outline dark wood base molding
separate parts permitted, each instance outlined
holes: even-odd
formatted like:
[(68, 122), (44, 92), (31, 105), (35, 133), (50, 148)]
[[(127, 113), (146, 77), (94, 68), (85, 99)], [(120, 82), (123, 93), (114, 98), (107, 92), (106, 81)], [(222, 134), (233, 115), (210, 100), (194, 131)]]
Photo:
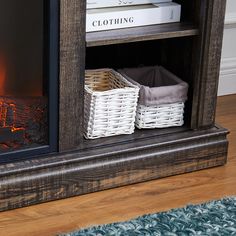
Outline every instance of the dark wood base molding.
[(183, 173), (190, 172), (206, 168), (223, 165), (226, 163), (228, 146), (228, 142), (226, 137), (229, 132), (225, 129), (217, 126), (210, 129), (194, 131), (190, 130), (177, 133), (142, 139), (133, 142), (91, 149), (87, 150), (48, 156), (43, 158), (39, 158), (0, 166), (0, 210), (2, 211), (30, 205), (84, 194), (107, 189), (150, 180)]

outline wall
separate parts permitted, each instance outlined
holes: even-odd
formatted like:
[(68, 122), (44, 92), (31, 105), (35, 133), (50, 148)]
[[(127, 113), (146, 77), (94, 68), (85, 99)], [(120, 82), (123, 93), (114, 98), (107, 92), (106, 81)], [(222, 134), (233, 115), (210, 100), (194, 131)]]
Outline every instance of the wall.
[(222, 61), (221, 66), (220, 79), (218, 95), (221, 96), (221, 95), (236, 94), (236, 0), (227, 0), (227, 5), (225, 23), (225, 27), (223, 44)]

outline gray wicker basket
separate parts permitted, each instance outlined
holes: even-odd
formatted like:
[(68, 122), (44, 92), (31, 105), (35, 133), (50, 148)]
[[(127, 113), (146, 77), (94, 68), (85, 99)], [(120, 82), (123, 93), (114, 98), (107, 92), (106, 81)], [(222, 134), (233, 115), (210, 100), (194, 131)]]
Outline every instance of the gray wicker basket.
[(140, 88), (139, 96), (139, 100), (137, 110), (136, 119), (135, 123), (137, 128), (141, 129), (146, 128), (162, 128), (176, 126), (182, 126), (184, 123), (184, 105), (187, 98), (188, 88), (188, 84), (180, 79), (176, 76), (162, 67), (158, 66), (152, 67), (128, 68), (119, 70), (119, 74), (120, 73), (128, 80)]

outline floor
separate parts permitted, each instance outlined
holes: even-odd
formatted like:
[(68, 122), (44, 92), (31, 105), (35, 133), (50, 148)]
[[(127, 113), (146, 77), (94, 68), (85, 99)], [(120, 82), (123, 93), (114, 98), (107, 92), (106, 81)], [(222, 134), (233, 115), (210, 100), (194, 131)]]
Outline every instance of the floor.
[(210, 200), (221, 198), (225, 196), (236, 195), (236, 99), (236, 95), (221, 97), (218, 99), (217, 122), (231, 131), (229, 137), (230, 143), (228, 164), (225, 166), (167, 178), (140, 184), (115, 189), (63, 200), (34, 206), (7, 212), (0, 213), (0, 236), (51, 236), (62, 232), (66, 232), (90, 225), (107, 223), (117, 221), (127, 220), (134, 217), (148, 213), (152, 213), (169, 209), (183, 206), (190, 203), (199, 203)]

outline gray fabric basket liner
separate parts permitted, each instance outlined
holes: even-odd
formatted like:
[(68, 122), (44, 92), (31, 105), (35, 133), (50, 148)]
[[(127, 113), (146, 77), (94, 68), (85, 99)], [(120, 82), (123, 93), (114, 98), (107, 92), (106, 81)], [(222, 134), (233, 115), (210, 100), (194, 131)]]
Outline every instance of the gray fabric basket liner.
[(176, 76), (164, 68), (160, 66), (154, 66), (150, 67), (130, 68), (119, 69), (118, 72), (122, 74), (125, 78), (140, 88), (139, 97), (139, 105), (152, 106), (157, 105), (174, 103), (181, 102), (185, 102), (187, 99), (188, 88), (188, 84), (180, 79)]

